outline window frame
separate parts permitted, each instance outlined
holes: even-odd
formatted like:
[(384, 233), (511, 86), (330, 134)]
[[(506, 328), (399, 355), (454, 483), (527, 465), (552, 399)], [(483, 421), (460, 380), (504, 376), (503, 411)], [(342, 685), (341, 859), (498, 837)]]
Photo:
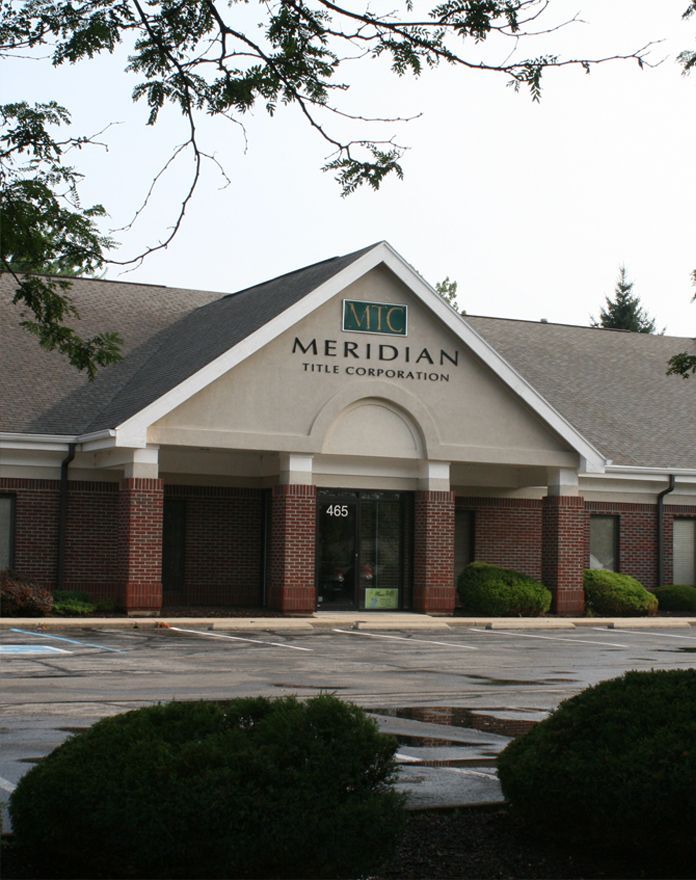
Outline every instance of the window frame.
[(589, 515), (588, 532), (588, 568), (592, 569), (592, 521), (603, 520), (613, 522), (613, 546), (614, 568), (607, 568), (603, 566), (593, 570), (613, 571), (619, 573), (621, 570), (620, 539), (621, 529), (621, 516), (618, 514), (596, 512)]
[(16, 494), (0, 492), (0, 499), (9, 499), (10, 503), (9, 526), (9, 549), (8, 564), (6, 569), (0, 569), (10, 571), (14, 570), (15, 562), (16, 530)]
[(672, 528), (672, 536), (671, 559), (672, 573), (671, 582), (674, 584), (682, 584), (686, 582), (677, 579), (675, 575), (676, 539), (676, 522), (685, 522), (690, 523), (694, 532), (694, 558), (692, 562), (693, 568), (694, 586), (696, 586), (696, 517), (675, 515), (673, 519)]

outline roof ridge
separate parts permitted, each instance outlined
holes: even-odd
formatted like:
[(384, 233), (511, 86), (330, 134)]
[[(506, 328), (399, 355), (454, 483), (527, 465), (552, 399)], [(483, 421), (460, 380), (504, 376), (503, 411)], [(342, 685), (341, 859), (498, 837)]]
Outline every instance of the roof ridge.
[(371, 250), (382, 242), (376, 242), (368, 246), (346, 254), (333, 256), (302, 267), (297, 268), (257, 283), (250, 286), (224, 295), (223, 298), (233, 297), (253, 290), (299, 273), (335, 261), (351, 258), (356, 258)]
[(551, 321), (543, 319), (539, 320), (498, 316), (485, 315), (465, 313), (462, 316), (465, 320), (469, 318), (478, 318), (486, 320), (503, 321), (536, 325), (541, 325), (563, 327), (574, 329), (595, 331), (612, 332), (623, 334), (630, 334), (634, 336), (673, 339), (677, 340), (695, 338), (690, 336), (677, 336), (664, 333), (642, 333), (621, 328), (615, 328), (597, 327), (589, 325), (581, 325), (558, 321)]

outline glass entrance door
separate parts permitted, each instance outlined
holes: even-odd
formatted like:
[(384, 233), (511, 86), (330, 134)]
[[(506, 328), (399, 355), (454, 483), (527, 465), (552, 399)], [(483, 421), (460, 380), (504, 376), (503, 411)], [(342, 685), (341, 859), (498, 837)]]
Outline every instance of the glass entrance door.
[(343, 498), (338, 500), (319, 500), (318, 507), (317, 542), (317, 601), (319, 607), (329, 607), (335, 609), (350, 609), (355, 607), (355, 578), (357, 505), (355, 500)]
[(342, 609), (389, 610), (409, 607), (411, 562), (410, 555), (412, 529), (410, 496), (404, 493), (319, 490), (318, 497), (317, 550), (317, 600), (319, 608)]

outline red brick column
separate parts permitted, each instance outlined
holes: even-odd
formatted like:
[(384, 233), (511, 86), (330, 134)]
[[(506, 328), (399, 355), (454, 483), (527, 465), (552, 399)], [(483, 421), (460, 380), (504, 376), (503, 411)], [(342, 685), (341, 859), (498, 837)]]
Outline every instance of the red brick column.
[(452, 614), (455, 606), (454, 565), (454, 532), (455, 512), (454, 493), (447, 491), (417, 491), (415, 495), (414, 528), (414, 583), (413, 606), (416, 611), (434, 614)]
[(316, 497), (316, 488), (310, 485), (291, 484), (274, 487), (272, 496), (270, 550), (270, 577), (268, 601), (270, 607), (287, 613), (300, 615), (313, 613), (316, 605), (315, 568)]
[(542, 581), (554, 594), (552, 610), (559, 615), (572, 615), (584, 613), (584, 599), (583, 576), (586, 565), (586, 543), (585, 539), (586, 515), (583, 498), (579, 496), (546, 496), (542, 504)]
[(161, 580), (162, 558), (163, 498), (163, 481), (158, 479), (140, 478), (130, 478), (121, 480), (119, 497), (117, 537), (124, 605), (127, 612), (158, 612), (162, 604), (162, 587)]

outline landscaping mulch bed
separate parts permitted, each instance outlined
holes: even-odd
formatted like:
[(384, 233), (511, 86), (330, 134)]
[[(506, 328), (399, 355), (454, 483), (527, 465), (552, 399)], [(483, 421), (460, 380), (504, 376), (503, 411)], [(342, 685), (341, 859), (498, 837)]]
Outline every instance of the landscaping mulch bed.
[[(665, 858), (650, 863), (584, 848), (565, 848), (535, 839), (509, 815), (507, 808), (496, 806), (409, 813), (405, 835), (396, 856), (369, 880), (581, 880), (614, 880), (636, 878), (696, 878), (696, 863), (674, 864)], [(7, 838), (3, 850), (3, 879), (8, 880), (37, 880), (41, 878), (70, 878), (78, 876), (68, 870), (47, 872), (32, 863), (31, 857), (14, 850)], [(114, 875), (107, 871), (93, 880), (106, 880)]]
[(649, 863), (591, 849), (556, 845), (531, 837), (528, 831), (511, 816), (507, 807), (494, 806), (450, 810), (414, 812), (409, 815), (407, 828), (396, 856), (373, 880), (470, 880), (543, 880), (572, 880), (600, 878), (696, 878), (696, 864), (669, 864), (667, 859)]

